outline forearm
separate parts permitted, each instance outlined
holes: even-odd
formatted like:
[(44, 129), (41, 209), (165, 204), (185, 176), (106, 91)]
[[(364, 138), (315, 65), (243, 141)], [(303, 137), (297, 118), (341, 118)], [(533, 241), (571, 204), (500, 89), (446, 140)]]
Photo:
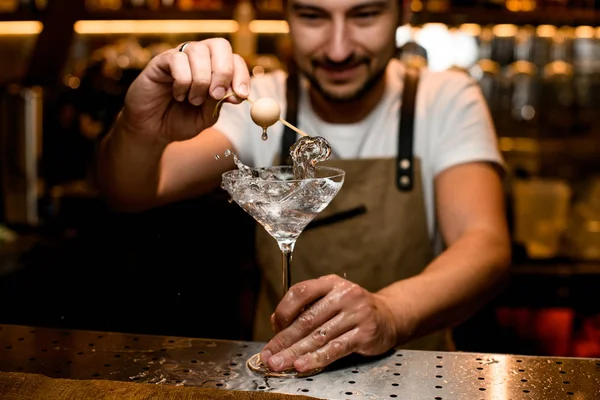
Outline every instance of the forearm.
[(105, 137), (100, 146), (96, 162), (98, 184), (102, 193), (110, 205), (121, 211), (137, 211), (154, 206), (158, 200), (161, 170), (161, 159), (167, 144), (152, 138), (145, 138), (128, 132), (122, 127), (118, 118), (110, 133)]
[(510, 260), (510, 241), (505, 235), (475, 230), (464, 235), (453, 243), (450, 247), (432, 262), (422, 273), (414, 277), (394, 283), (378, 292), (386, 301), (393, 315), (399, 341), (410, 340), (456, 324), (467, 318), (498, 294), (504, 285)]

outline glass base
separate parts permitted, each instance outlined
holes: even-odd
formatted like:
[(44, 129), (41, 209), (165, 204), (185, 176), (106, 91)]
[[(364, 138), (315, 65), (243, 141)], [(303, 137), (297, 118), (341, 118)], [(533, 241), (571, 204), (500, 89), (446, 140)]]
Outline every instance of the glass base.
[(324, 368), (319, 368), (314, 370), (303, 372), (299, 372), (292, 368), (288, 370), (282, 371), (274, 371), (270, 370), (268, 366), (263, 363), (260, 357), (260, 353), (257, 353), (248, 360), (247, 364), (250, 369), (255, 372), (261, 375), (266, 377), (287, 378), (300, 378), (312, 376), (317, 374), (321, 372)]

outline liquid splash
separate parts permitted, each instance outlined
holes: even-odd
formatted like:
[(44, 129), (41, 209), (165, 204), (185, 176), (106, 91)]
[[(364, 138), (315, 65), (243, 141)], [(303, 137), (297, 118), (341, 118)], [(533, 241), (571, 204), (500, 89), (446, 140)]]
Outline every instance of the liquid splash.
[(316, 167), (318, 163), (327, 160), (331, 154), (331, 147), (326, 139), (317, 135), (317, 137), (303, 136), (293, 144), (290, 149), (290, 155), (293, 161), (293, 167), (294, 179), (299, 179), (314, 178)]
[[(290, 155), (292, 160), (293, 170), (293, 179), (297, 180), (314, 178), (317, 164), (328, 159), (331, 155), (332, 151), (330, 144), (326, 139), (320, 136), (313, 137), (309, 136), (303, 136), (294, 143), (290, 148)], [(233, 156), (234, 162), (242, 176), (255, 177), (259, 177), (259, 173), (254, 169), (244, 164), (232, 150), (228, 149), (224, 151), (224, 157), (228, 157)], [(267, 140), (268, 136), (265, 128), (260, 139)], [(215, 160), (220, 160), (220, 154), (215, 154)]]
[[(232, 150), (228, 149), (224, 153), (224, 157), (233, 157), (233, 160), (239, 172), (237, 173), (241, 176), (254, 177), (258, 177), (258, 171), (244, 164)], [(215, 159), (220, 159), (220, 155), (216, 154)], [(221, 187), (225, 190), (223, 183), (221, 183)]]

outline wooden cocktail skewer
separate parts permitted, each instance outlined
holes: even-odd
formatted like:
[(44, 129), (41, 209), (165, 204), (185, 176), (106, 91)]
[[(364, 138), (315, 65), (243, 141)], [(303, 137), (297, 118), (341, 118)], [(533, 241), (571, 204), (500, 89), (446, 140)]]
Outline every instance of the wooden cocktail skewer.
[[(246, 99), (251, 105), (251, 112), (252, 118), (255, 123), (263, 128), (263, 139), (266, 140), (266, 129), (271, 126), (274, 122), (279, 121), (302, 136), (309, 136), (309, 135), (280, 117), (280, 111), (279, 107), (273, 107), (274, 100), (267, 98), (262, 98), (255, 102), (249, 98)], [(217, 104), (214, 111), (213, 116), (216, 116), (220, 105), (227, 98), (236, 94), (232, 92), (225, 95)], [(252, 110), (255, 107), (259, 107), (261, 108)]]

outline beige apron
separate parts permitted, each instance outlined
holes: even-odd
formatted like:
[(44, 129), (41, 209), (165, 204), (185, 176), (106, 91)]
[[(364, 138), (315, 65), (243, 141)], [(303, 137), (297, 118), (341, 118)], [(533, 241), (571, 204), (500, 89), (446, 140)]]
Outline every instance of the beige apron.
[[(312, 228), (308, 227), (300, 236), (295, 247), (291, 272), (292, 284), (330, 274), (336, 274), (358, 284), (373, 293), (396, 281), (418, 275), (433, 259), (432, 247), (427, 228), (419, 160), (414, 160), (414, 186), (411, 192), (400, 192), (395, 185), (396, 159), (328, 160), (326, 165), (338, 167), (346, 171), (346, 177), (342, 188), (331, 204), (318, 215), (315, 221), (325, 221), (335, 214), (347, 212), (351, 217)], [(282, 256), (275, 240), (259, 225), (257, 231), (257, 255), (262, 274), (261, 288), (258, 297), (254, 329), (254, 341), (268, 341), (273, 335), (270, 318), (281, 298), (282, 286)], [(448, 350), (452, 348), (449, 332), (441, 331), (401, 345), (401, 348), (429, 350)], [(364, 213), (352, 212), (365, 209)]]
[[(342, 168), (346, 173), (344, 183), (339, 193), (333, 200), (300, 235), (295, 246), (291, 271), (292, 284), (330, 274), (336, 274), (358, 284), (369, 291), (375, 292), (397, 281), (417, 275), (432, 261), (434, 255), (428, 231), (421, 176), (420, 160), (412, 156), (412, 144), (414, 109), (418, 72), (414, 72), (412, 77), (407, 75), (403, 97), (401, 120), (398, 158), (345, 160), (330, 160), (322, 164)], [(262, 272), (261, 286), (258, 296), (254, 326), (254, 341), (268, 341), (273, 335), (270, 318), (282, 296), (282, 256), (275, 239), (270, 236), (261, 225), (257, 227), (257, 260)], [(445, 330), (399, 345), (403, 348), (429, 350), (449, 350), (453, 348), (449, 330)], [(297, 113), (297, 87), (292, 86), (288, 78), (288, 121), (295, 125)], [(399, 190), (399, 175), (403, 169), (410, 171), (409, 190)], [(282, 142), (282, 149), (289, 149), (289, 141), (294, 139), (291, 130)]]

